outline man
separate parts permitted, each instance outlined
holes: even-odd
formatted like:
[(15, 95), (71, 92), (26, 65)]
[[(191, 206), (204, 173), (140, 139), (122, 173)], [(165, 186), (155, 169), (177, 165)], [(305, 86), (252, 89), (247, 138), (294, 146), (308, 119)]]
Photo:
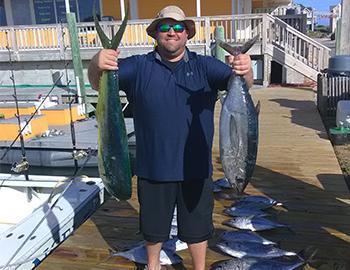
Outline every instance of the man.
[[(159, 256), (162, 243), (168, 239), (175, 205), (177, 210), (178, 237), (188, 244), (194, 270), (204, 270), (207, 244), (207, 240), (211, 237), (213, 231), (212, 216), (213, 208), (211, 152), (214, 128), (214, 109), (218, 89), (226, 89), (227, 83), (232, 73), (232, 68), (212, 57), (198, 55), (186, 49), (186, 42), (196, 34), (194, 21), (186, 19), (183, 11), (175, 6), (167, 6), (157, 14), (157, 18), (147, 27), (147, 33), (158, 42), (154, 51), (146, 55), (137, 55), (122, 59), (117, 62), (119, 51), (103, 49), (94, 56), (89, 66), (89, 77), (92, 87), (96, 90), (103, 70), (119, 70), (120, 89), (124, 89), (133, 108), (136, 142), (136, 174), (138, 178), (138, 197), (140, 205), (140, 229), (147, 243), (148, 259), (148, 270), (160, 270)], [(249, 55), (242, 54), (235, 57), (230, 56), (229, 61), (237, 75), (244, 75), (249, 88), (252, 84), (251, 61)]]

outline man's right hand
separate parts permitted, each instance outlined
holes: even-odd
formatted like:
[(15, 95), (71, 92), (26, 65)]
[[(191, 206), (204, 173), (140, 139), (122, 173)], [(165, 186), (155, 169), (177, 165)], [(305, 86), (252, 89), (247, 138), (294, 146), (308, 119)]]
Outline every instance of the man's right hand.
[(120, 52), (119, 50), (105, 49), (101, 49), (92, 59), (89, 65), (88, 70), (88, 77), (92, 88), (98, 90), (99, 85), (99, 81), (103, 71), (106, 70), (117, 70), (118, 68), (118, 64), (117, 62)]
[(93, 61), (96, 66), (100, 71), (107, 70), (117, 70), (118, 68), (118, 64), (117, 62), (120, 51), (118, 50), (106, 49), (102, 49), (94, 56)]

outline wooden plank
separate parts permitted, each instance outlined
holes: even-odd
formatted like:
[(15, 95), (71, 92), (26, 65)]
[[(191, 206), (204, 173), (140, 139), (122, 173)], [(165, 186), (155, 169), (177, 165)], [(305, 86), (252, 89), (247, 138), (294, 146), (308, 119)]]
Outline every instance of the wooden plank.
[[(255, 100), (261, 101), (260, 123), (260, 143), (256, 169), (252, 179), (245, 192), (249, 194), (260, 194), (269, 196), (286, 203), (287, 209), (275, 207), (269, 211), (273, 220), (290, 225), (292, 230), (281, 229), (260, 233), (265, 237), (278, 242), (282, 248), (298, 252), (312, 245), (318, 249), (316, 258), (324, 263), (317, 270), (333, 269), (350, 270), (350, 257), (345, 255), (350, 253), (350, 201), (349, 192), (331, 144), (328, 139), (314, 102), (314, 92), (309, 90), (288, 88), (268, 88), (251, 91)], [(127, 202), (120, 202), (110, 199), (83, 225), (45, 260), (38, 268), (48, 270), (79, 269), (143, 269), (124, 259), (115, 257), (109, 258), (109, 249), (120, 250), (131, 246), (141, 240), (138, 230), (138, 207), (136, 195), (136, 179), (133, 183), (133, 198)], [(233, 202), (217, 198), (213, 215), (215, 230), (214, 238), (209, 243), (206, 270), (216, 261), (229, 258), (218, 251), (214, 246), (221, 231), (232, 229), (221, 223), (230, 218), (221, 212)], [(216, 128), (213, 151), (214, 180), (224, 175), (220, 164), (218, 142), (218, 121), (220, 113), (219, 103), (215, 112)], [(167, 267), (167, 269), (192, 269), (189, 254), (186, 250), (178, 253), (184, 260), (182, 265)], [(305, 269), (317, 269), (311, 267)]]

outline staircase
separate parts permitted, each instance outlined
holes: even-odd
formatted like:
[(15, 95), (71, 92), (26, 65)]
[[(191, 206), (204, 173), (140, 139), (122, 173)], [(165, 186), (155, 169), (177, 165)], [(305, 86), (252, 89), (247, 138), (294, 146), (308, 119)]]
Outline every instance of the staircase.
[(264, 44), (263, 53), (282, 65), (286, 66), (315, 81), (317, 81), (317, 75), (328, 66), (328, 60), (330, 56), (330, 49), (310, 38), (304, 34), (296, 30), (278, 18), (266, 13), (263, 20), (267, 31), (263, 31), (263, 39), (262, 43)]
[[(280, 19), (270, 14), (247, 14), (243, 15), (236, 15), (233, 17), (210, 17), (210, 21), (209, 25), (214, 27), (221, 26), (225, 27), (225, 41), (233, 44), (245, 42), (256, 35), (260, 35), (260, 43), (255, 45), (250, 52), (251, 54), (264, 56), (264, 84), (267, 85), (269, 80), (271, 61), (274, 61), (303, 75), (314, 81), (317, 81), (317, 75), (323, 70), (327, 68), (331, 50), (327, 47), (323, 45), (297, 30)], [(213, 33), (210, 33), (211, 42), (214, 42), (215, 38)], [(230, 31), (233, 27), (234, 31)]]

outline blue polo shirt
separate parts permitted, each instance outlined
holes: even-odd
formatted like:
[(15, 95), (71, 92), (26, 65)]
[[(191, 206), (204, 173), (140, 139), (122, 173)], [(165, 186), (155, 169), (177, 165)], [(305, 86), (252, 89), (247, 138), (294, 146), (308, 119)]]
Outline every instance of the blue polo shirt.
[(136, 176), (157, 181), (182, 181), (186, 179), (202, 179), (210, 177), (212, 173), (212, 166), (211, 153), (214, 130), (214, 109), (218, 89), (226, 89), (228, 81), (233, 71), (229, 66), (212, 57), (198, 55), (187, 50), (184, 57), (172, 71), (161, 59), (158, 53), (154, 51), (146, 55), (138, 55), (119, 60), (119, 75), (120, 89), (125, 91), (133, 109), (136, 141)]

